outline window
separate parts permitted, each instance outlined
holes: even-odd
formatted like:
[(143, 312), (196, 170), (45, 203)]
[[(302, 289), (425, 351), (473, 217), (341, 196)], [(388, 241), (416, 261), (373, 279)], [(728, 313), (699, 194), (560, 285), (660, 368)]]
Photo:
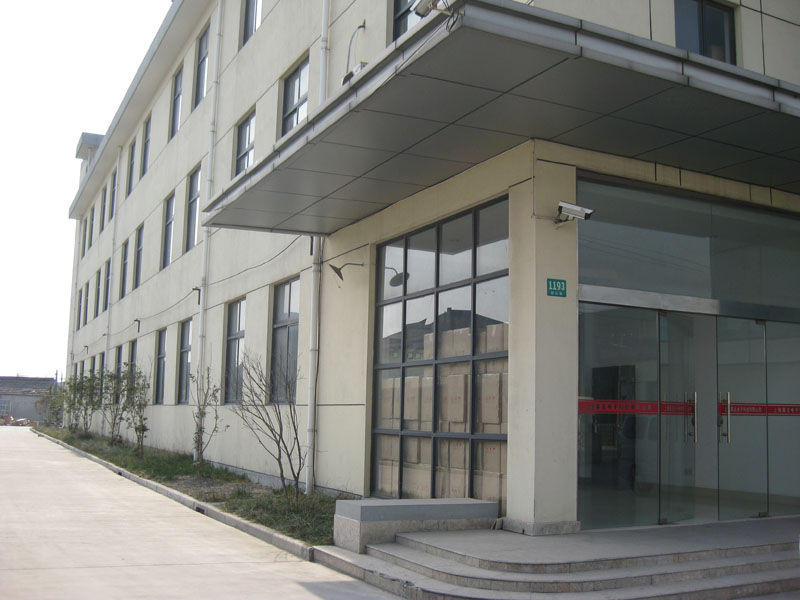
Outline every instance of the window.
[(415, 0), (394, 0), (394, 20), (393, 39), (397, 39), (407, 31), (416, 23), (422, 19), (412, 10), (412, 6)]
[(190, 318), (180, 324), (180, 337), (178, 383), (178, 404), (188, 404), (190, 399), (191, 373), (191, 350), (192, 322)]
[(112, 176), (110, 188), (110, 197), (108, 218), (110, 222), (114, 215), (117, 193), (117, 172), (118, 171), (114, 170)]
[(99, 372), (99, 390), (100, 402), (103, 402), (103, 396), (105, 380), (105, 353), (101, 353), (97, 356), (99, 356), (98, 366)]
[(225, 365), (225, 395), (224, 399), (226, 403), (236, 403), (241, 402), (242, 396), (243, 370), (242, 355), (245, 330), (245, 298), (228, 304), (228, 310)]
[(241, 46), (244, 46), (253, 35), (261, 23), (262, 11), (262, 0), (243, 0), (242, 20), (242, 37)]
[(294, 402), (296, 397), (299, 310), (300, 306), (300, 282), (299, 278), (275, 287), (272, 341), (272, 355), (270, 376), (272, 401), (281, 403)]
[(128, 169), (128, 174), (126, 192), (126, 197), (129, 196), (132, 191), (135, 171), (135, 151), (136, 141), (134, 140), (129, 146)]
[(502, 199), (383, 245), (378, 248), (374, 360), (372, 490), (374, 495), (412, 498), (469, 497), (500, 502), (503, 512), (506, 494), (506, 449), (507, 431), (509, 282), (508, 273), (508, 202)]
[(128, 365), (130, 374), (135, 374), (136, 369), (137, 355), (137, 341), (135, 339), (129, 342), (129, 350), (128, 357), (129, 355)]
[(245, 119), (241, 121), (237, 127), (236, 159), (235, 166), (235, 175), (244, 171), (252, 165), (254, 160), (254, 144), (255, 122), (255, 111), (252, 111)]
[(181, 67), (173, 77), (172, 96), (170, 112), (169, 139), (171, 140), (179, 130), (180, 125), (182, 90), (182, 69)]
[(99, 315), (100, 311), (100, 298), (101, 276), (101, 271), (99, 268), (96, 273), (95, 280), (94, 310), (93, 317), (95, 318)]
[(733, 8), (718, 3), (711, 0), (675, 0), (676, 46), (680, 48), (735, 65), (736, 58), (735, 53), (734, 17)]
[(284, 80), (283, 114), (282, 125), (282, 135), (285, 135), (307, 116), (308, 85), (309, 73), (309, 62), (307, 58)]
[(157, 332), (156, 361), (156, 366), (154, 392), (154, 404), (164, 404), (164, 384), (166, 364), (166, 329), (162, 329)]
[(143, 131), (142, 152), (140, 170), (140, 178), (146, 174), (148, 168), (149, 162), (150, 139), (151, 129), (151, 116), (150, 114), (144, 122)]
[(82, 290), (79, 289), (77, 299), (75, 321), (75, 329), (76, 331), (80, 329), (81, 323), (82, 299)]
[(100, 215), (99, 224), (99, 228), (101, 233), (104, 231), (106, 215), (107, 192), (107, 188), (104, 186), (101, 193)]
[(143, 253), (143, 225), (141, 225), (136, 229), (135, 240), (135, 255), (134, 260), (133, 283), (132, 289), (138, 288), (141, 283), (142, 257)]
[(121, 393), (123, 386), (122, 378), (123, 376), (123, 352), (122, 345), (116, 347), (115, 373), (117, 382), (117, 387), (114, 399), (115, 404), (119, 404), (121, 399)]
[(111, 262), (110, 259), (105, 262), (105, 277), (103, 297), (103, 313), (108, 309), (110, 302), (111, 275), (110, 268), (110, 264)]
[(207, 26), (197, 41), (197, 50), (195, 80), (193, 108), (198, 106), (205, 96), (206, 90), (206, 85), (208, 62), (209, 40), (209, 27)]
[(128, 258), (128, 242), (127, 240), (122, 244), (121, 255), (120, 284), (119, 298), (121, 299), (125, 297), (126, 293), (127, 266)]
[(92, 205), (88, 222), (87, 245), (88, 248), (91, 248), (93, 240), (93, 228), (95, 216), (95, 209)]
[(197, 242), (197, 234), (198, 212), (200, 189), (200, 176), (201, 170), (198, 166), (189, 176), (186, 221), (184, 251), (187, 252), (193, 248)]
[(81, 237), (82, 235), (81, 248), (81, 257), (85, 256), (87, 245), (87, 220), (83, 218), (82, 223), (82, 230)]
[(174, 194), (165, 200), (164, 215), (164, 222), (162, 246), (161, 265), (161, 269), (167, 267), (171, 261), (172, 239), (173, 232), (174, 210)]
[(84, 288), (84, 292), (83, 296), (84, 300), (83, 313), (83, 317), (82, 322), (84, 326), (88, 323), (89, 303), (89, 281), (87, 281)]

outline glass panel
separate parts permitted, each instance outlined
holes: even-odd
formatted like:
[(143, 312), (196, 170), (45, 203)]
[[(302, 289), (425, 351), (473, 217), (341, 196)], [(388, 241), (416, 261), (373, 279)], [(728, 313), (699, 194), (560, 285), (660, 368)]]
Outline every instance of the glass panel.
[(733, 14), (731, 9), (707, 2), (703, 6), (703, 54), (711, 58), (735, 64), (735, 58), (732, 54), (733, 46)]
[(376, 370), (375, 381), (375, 395), (376, 401), (374, 407), (374, 427), (382, 429), (400, 429), (401, 369)]
[(503, 201), (480, 211), (478, 217), (477, 263), (476, 270), (478, 275), (486, 274), (508, 268), (509, 261), (508, 256), (509, 245), (508, 240), (508, 201)]
[(434, 295), (430, 295), (407, 301), (406, 305), (405, 326), (405, 361), (425, 359), (433, 359), (434, 355)]
[(433, 417), (433, 366), (405, 368), (403, 418), (403, 429), (410, 430), (417, 430), (432, 431)]
[(768, 322), (766, 326), (767, 342), (767, 367), (768, 411), (769, 515), (800, 514), (800, 482), (797, 460), (800, 455), (800, 398), (797, 393), (800, 388), (800, 324)]
[(403, 292), (404, 275), (403, 256), (403, 241), (400, 240), (379, 248), (378, 255), (378, 277), (381, 282), (378, 293), (380, 300), (384, 300), (399, 297)]
[(699, 19), (700, 15), (699, 11), (698, 0), (675, 0), (675, 17), (676, 47), (697, 53), (701, 52)]
[(750, 320), (719, 317), (717, 321), (719, 413), (719, 519), (732, 519), (756, 516), (767, 513), (767, 430), (765, 343), (765, 328), (763, 324)]
[(298, 279), (291, 282), (289, 286), (290, 290), (289, 317), (291, 319), (298, 319), (300, 310), (300, 280)]
[(379, 308), (376, 330), (378, 335), (378, 363), (393, 363), (401, 361), (401, 337), (402, 307), (401, 303), (396, 303)]
[(475, 404), (474, 429), (475, 433), (507, 434), (508, 400), (508, 359), (498, 359), (475, 362)]
[(399, 453), (399, 436), (383, 435), (375, 435), (373, 439), (372, 484), (373, 493), (383, 496), (398, 497)]
[(441, 225), (441, 232), (439, 262), (439, 284), (444, 285), (472, 277), (472, 257), (473, 235), (472, 215), (469, 214)]
[(286, 388), (285, 384), (288, 376), (287, 369), (288, 363), (287, 358), (289, 350), (288, 327), (284, 326), (273, 329), (273, 339), (271, 351), (271, 357), (272, 361), (271, 370), (271, 390), (273, 402), (287, 402)]
[(501, 515), (506, 514), (507, 485), (506, 442), (500, 441), (477, 441), (473, 441), (473, 459), (472, 464), (473, 486), (472, 497), (476, 499), (499, 502)]
[(477, 284), (476, 289), (476, 319), (477, 347), (476, 354), (508, 351), (509, 290), (508, 285), (508, 276), (497, 279)]
[(435, 498), (463, 498), (468, 497), (469, 441), (462, 439), (437, 439), (437, 462), (435, 476), (436, 493)]
[(239, 345), (240, 339), (228, 340), (226, 356), (225, 402), (236, 402), (240, 401), (242, 368), (240, 361)]
[(436, 228), (408, 237), (407, 268), (407, 288), (406, 293), (412, 293), (430, 288), (435, 285), (436, 232)]
[(658, 317), (656, 311), (581, 303), (579, 307), (579, 347), (578, 518), (586, 529), (592, 528), (655, 524), (658, 519)]
[(468, 404), (470, 388), (470, 364), (466, 363), (459, 363), (443, 364), (438, 367), (437, 374), (437, 387), (438, 409), (437, 431), (444, 432), (468, 432)]
[(468, 355), (472, 353), (472, 340), (470, 330), (472, 318), (471, 307), (471, 286), (467, 286), (440, 293), (438, 303), (437, 333), (438, 341), (438, 358), (443, 358)]
[(431, 454), (432, 442), (431, 438), (409, 437), (403, 437), (403, 454), (402, 491), (401, 498), (431, 498)]
[(290, 285), (279, 285), (276, 289), (275, 296), (274, 321), (284, 321), (288, 320), (289, 316), (290, 292)]

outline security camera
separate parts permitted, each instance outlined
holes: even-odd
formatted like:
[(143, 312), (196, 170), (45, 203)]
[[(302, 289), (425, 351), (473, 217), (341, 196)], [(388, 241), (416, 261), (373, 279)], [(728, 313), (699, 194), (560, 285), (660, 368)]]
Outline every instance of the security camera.
[(423, 17), (427, 16), (431, 11), (435, 9), (438, 3), (438, 0), (418, 0), (414, 6), (413, 10), (418, 16)]
[(594, 212), (594, 209), (585, 208), (580, 206), (561, 201), (558, 205), (558, 215), (557, 222), (565, 222), (573, 219), (584, 220), (588, 220)]

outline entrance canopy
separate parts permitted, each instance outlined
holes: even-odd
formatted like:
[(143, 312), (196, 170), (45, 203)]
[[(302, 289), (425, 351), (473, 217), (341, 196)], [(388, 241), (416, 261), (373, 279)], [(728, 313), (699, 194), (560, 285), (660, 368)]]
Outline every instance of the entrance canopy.
[(435, 15), (401, 38), (300, 125), (279, 141), (262, 161), (237, 178), (209, 204), (205, 224), (214, 226), (327, 235), (532, 138), (664, 164), (800, 194), (800, 86), (579, 20), (505, 0), (466, 0), (457, 10), (457, 16)]

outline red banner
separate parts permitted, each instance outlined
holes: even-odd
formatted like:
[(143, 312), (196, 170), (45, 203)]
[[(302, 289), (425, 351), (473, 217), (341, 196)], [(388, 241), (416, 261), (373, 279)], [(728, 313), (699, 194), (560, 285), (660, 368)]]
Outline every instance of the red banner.
[[(659, 415), (659, 403), (655, 401), (648, 401), (588, 398), (581, 397), (578, 404), (579, 414), (616, 414)], [(800, 404), (775, 404), (753, 403), (730, 403), (730, 416), (800, 416)], [(660, 414), (671, 416), (694, 415), (694, 404), (690, 402), (662, 402)], [(718, 407), (718, 416), (724, 416), (728, 414), (728, 402), (719, 402)]]

